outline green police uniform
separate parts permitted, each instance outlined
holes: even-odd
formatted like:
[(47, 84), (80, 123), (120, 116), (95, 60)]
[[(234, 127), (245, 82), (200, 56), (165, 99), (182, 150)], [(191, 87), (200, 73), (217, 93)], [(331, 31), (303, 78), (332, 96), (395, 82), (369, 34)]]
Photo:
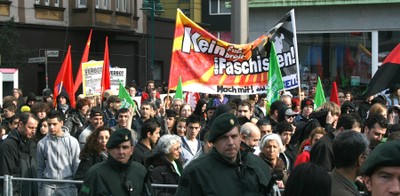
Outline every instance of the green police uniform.
[[(92, 166), (86, 175), (81, 189), (79, 195), (109, 195), (122, 196), (127, 195), (132, 196), (141, 195), (148, 192), (147, 189), (147, 171), (145, 167), (138, 163), (133, 161), (132, 156), (126, 164), (122, 163), (118, 161), (111, 156), (109, 156), (107, 160)], [(132, 140), (131, 133), (128, 129), (119, 129), (112, 134), (106, 146), (109, 149), (115, 148), (121, 143)]]
[[(258, 157), (248, 152), (242, 152), (238, 153), (236, 161), (234, 163), (224, 158), (214, 147), (210, 152), (199, 157), (184, 168), (183, 173), (181, 177), (176, 195), (179, 196), (216, 195), (245, 196), (254, 195), (267, 195), (270, 191), (268, 186), (271, 178), (270, 171), (265, 163)], [(209, 141), (214, 141), (224, 134), (232, 130), (238, 123), (237, 118), (232, 114), (223, 114), (214, 121), (211, 127), (210, 137)]]

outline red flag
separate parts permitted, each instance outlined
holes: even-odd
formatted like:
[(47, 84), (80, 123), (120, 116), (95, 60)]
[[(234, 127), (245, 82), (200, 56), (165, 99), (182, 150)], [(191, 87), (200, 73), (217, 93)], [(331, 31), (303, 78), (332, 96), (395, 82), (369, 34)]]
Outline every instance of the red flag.
[[(63, 62), (54, 84), (54, 97), (56, 98), (60, 93), (63, 90), (68, 94), (71, 106), (71, 107), (75, 108), (75, 94), (73, 90), (73, 83), (72, 68), (71, 49), (71, 45), (69, 45), (67, 54), (66, 55)], [(54, 99), (54, 103), (56, 103), (56, 99)]]
[(103, 96), (103, 92), (108, 89), (110, 89), (110, 71), (109, 66), (110, 68), (109, 56), (108, 39), (108, 35), (106, 38), (105, 45), (104, 58), (102, 74), (101, 85), (101, 89), (102, 89), (101, 93)]
[(82, 63), (88, 62), (88, 58), (90, 46), (92, 33), (92, 29), (91, 28), (90, 32), (85, 48), (83, 53), (81, 61), (79, 65), (78, 71), (75, 80), (74, 86), (73, 89), (75, 94), (76, 92), (82, 83)]
[(330, 101), (335, 103), (339, 105), (340, 106), (339, 98), (338, 95), (338, 91), (337, 87), (336, 82), (333, 82), (330, 96)]

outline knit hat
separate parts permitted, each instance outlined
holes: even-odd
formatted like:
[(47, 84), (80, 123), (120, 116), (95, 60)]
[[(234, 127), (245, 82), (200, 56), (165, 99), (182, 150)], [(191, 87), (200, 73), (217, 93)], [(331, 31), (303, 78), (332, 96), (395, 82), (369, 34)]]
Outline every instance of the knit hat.
[(390, 141), (379, 145), (373, 150), (364, 163), (361, 168), (361, 173), (368, 176), (373, 174), (373, 173), (377, 168), (382, 167), (389, 166), (400, 167), (400, 141)]
[(342, 114), (347, 113), (347, 111), (351, 112), (355, 112), (356, 107), (353, 103), (349, 101), (345, 101), (341, 106), (341, 112)]
[(22, 106), (20, 110), (22, 112), (20, 113), (30, 112), (31, 110), (29, 106), (25, 105), (26, 106)]
[(239, 122), (237, 118), (234, 114), (230, 113), (224, 113), (222, 114), (216, 118), (212, 124), (210, 129), (209, 142), (214, 142), (217, 138), (230, 131), (231, 131), (234, 127), (239, 125)]
[(305, 109), (303, 108), (307, 106), (312, 106), (314, 109), (314, 103), (312, 99), (306, 98), (307, 99), (303, 99), (301, 103), (301, 110)]
[(132, 138), (131, 133), (132, 132), (127, 129), (123, 128), (124, 129), (119, 129), (112, 133), (106, 145), (107, 149), (111, 149), (116, 147), (120, 144), (129, 141), (131, 141)]

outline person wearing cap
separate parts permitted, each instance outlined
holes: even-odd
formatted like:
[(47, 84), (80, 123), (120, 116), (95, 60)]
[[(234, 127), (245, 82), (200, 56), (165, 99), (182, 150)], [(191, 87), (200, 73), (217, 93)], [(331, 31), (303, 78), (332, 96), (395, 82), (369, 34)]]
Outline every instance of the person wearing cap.
[(82, 150), (86, 142), (87, 137), (91, 134), (90, 133), (93, 131), (97, 128), (104, 125), (103, 118), (103, 113), (100, 109), (96, 108), (92, 108), (90, 112), (89, 126), (88, 124), (88, 126), (84, 128), (82, 132), (77, 131), (76, 135), (79, 141), (80, 147)]
[(290, 123), (294, 126), (294, 120), (295, 118), (298, 114), (294, 112), (291, 108), (287, 108), (285, 111), (285, 121), (289, 122)]
[(353, 102), (349, 101), (343, 101), (345, 102), (341, 103), (341, 114), (350, 113), (355, 113), (356, 111), (356, 107)]
[(113, 95), (111, 95), (107, 100), (107, 105), (104, 109), (103, 113), (105, 114), (103, 120), (105, 125), (112, 128), (116, 126), (117, 124), (117, 119), (116, 114), (119, 109), (120, 109), (121, 105), (121, 99), (117, 97), (119, 96)]
[[(66, 127), (63, 126), (65, 118), (64, 114), (58, 110), (51, 110), (48, 115), (47, 121), (49, 129), (48, 133), (37, 145), (37, 150), (38, 178), (46, 179), (65, 180), (72, 180), (78, 168), (80, 160), (79, 161), (80, 148), (77, 139), (70, 135)], [(76, 184), (68, 183), (39, 182), (39, 195), (43, 196), (60, 195), (77, 195), (77, 189), (75, 185)]]
[(385, 143), (378, 146), (371, 152), (361, 168), (361, 172), (366, 189), (369, 191), (371, 196), (400, 195), (400, 141), (391, 141), (386, 143)]
[(314, 103), (312, 99), (306, 98), (302, 100), (300, 105), (301, 107), (301, 112), (295, 117), (294, 121), (295, 125), (302, 124), (302, 123), (306, 123), (309, 121), (310, 115), (314, 110)]
[(237, 117), (231, 113), (223, 113), (215, 119), (210, 128), (209, 141), (213, 143), (213, 147), (211, 151), (198, 158), (186, 166), (181, 177), (176, 194), (178, 196), (184, 196), (189, 195), (193, 196), (202, 195), (228, 195), (232, 196), (241, 195), (266, 195), (270, 192), (269, 184), (271, 177), (271, 173), (266, 164), (260, 158), (253, 154), (248, 152), (240, 152), (240, 146), (241, 140), (239, 130), (239, 123)]
[(108, 195), (141, 195), (145, 193), (149, 190), (147, 186), (148, 181), (146, 168), (132, 159), (133, 147), (131, 132), (127, 129), (119, 129), (112, 133), (106, 145), (108, 156), (107, 160), (97, 164), (91, 167), (86, 175), (81, 189), (79, 195), (87, 196)]

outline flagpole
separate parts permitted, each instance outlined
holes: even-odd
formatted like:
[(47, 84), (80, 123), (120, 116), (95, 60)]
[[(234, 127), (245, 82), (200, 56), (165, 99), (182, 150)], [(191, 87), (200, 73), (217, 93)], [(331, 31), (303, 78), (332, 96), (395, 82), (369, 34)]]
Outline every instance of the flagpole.
[(292, 22), (293, 36), (293, 43), (295, 51), (296, 58), (297, 76), (298, 85), (299, 99), (302, 100), (301, 92), (301, 88), (300, 71), (299, 63), (298, 52), (297, 37), (297, 33), (295, 17), (295, 12), (293, 8), (290, 12)]

